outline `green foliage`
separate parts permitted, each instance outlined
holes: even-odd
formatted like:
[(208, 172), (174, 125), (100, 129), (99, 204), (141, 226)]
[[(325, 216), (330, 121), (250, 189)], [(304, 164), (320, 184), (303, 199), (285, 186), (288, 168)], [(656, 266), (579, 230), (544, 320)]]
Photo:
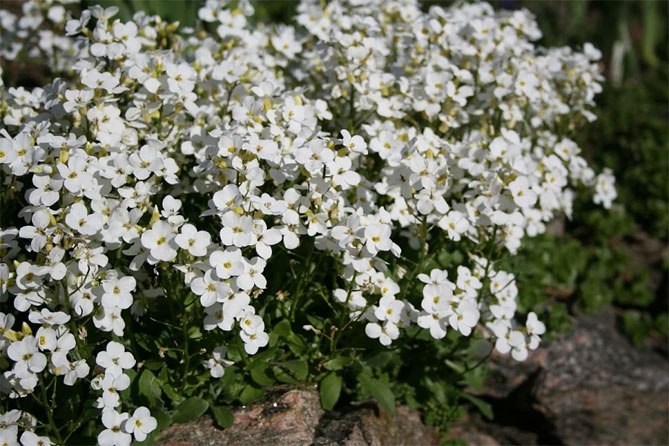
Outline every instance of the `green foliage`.
[(82, 0), (82, 9), (98, 4), (105, 8), (115, 6), (120, 9), (116, 17), (125, 22), (131, 20), (134, 14), (139, 11), (143, 11), (148, 15), (158, 15), (164, 20), (170, 22), (179, 22), (184, 26), (190, 26), (194, 25), (197, 18), (197, 13), (203, 2), (196, 0)]
[(178, 423), (185, 423), (199, 417), (205, 413), (209, 407), (208, 402), (201, 398), (193, 397), (184, 401), (175, 408), (175, 413), (172, 417), (173, 422)]
[(333, 372), (327, 375), (321, 382), (319, 387), (322, 407), (326, 410), (332, 410), (339, 399), (342, 386), (342, 380), (341, 378)]
[(299, 1), (293, 0), (283, 0), (279, 1), (265, 0), (260, 0), (252, 2), (255, 9), (255, 18), (259, 21), (266, 21), (282, 23), (286, 23), (291, 22), (296, 12)]
[(390, 388), (390, 383), (388, 382), (373, 378), (369, 372), (364, 371), (358, 375), (359, 383), (363, 393), (367, 393), (374, 397), (374, 398), (384, 410), (392, 414), (395, 414), (395, 397)]
[[(204, 0), (82, 0), (82, 9), (97, 4), (105, 8), (115, 6), (119, 8), (119, 12), (116, 17), (125, 22), (131, 20), (134, 14), (139, 11), (143, 11), (150, 15), (157, 15), (169, 22), (177, 22), (185, 26), (192, 26), (196, 22), (199, 8), (204, 4)], [(257, 22), (290, 22), (296, 13), (298, 1), (290, 0), (281, 0), (277, 1), (269, 0), (252, 0), (251, 3), (256, 11), (252, 19)]]
[[(578, 142), (592, 165), (611, 167), (616, 177), (617, 199), (612, 212), (605, 212), (584, 201), (577, 202), (574, 210), (575, 220), (567, 222), (568, 236), (543, 235), (525, 242), (519, 256), (509, 261), (514, 271), (519, 271), (519, 301), (525, 311), (535, 311), (547, 321), (549, 334), (569, 329), (569, 310), (599, 311), (611, 303), (620, 307), (622, 325), (632, 341), (638, 344), (649, 335), (663, 336), (667, 327), (666, 280), (668, 268), (656, 259), (635, 252), (644, 240), (652, 239), (662, 249), (669, 240), (669, 157), (666, 112), (669, 103), (667, 52), (667, 4), (660, 2), (636, 2), (627, 1), (599, 2), (583, 0), (571, 2), (520, 2), (535, 13), (544, 36), (541, 43), (545, 45), (576, 45), (590, 40), (603, 52), (603, 73), (609, 77), (598, 100), (597, 121), (585, 130)], [(620, 67), (612, 57), (614, 45), (626, 45)], [(618, 83), (610, 77), (614, 69), (621, 70), (622, 76)]]
[(138, 385), (139, 385), (139, 394), (146, 397), (150, 405), (156, 405), (157, 400), (159, 400), (162, 394), (162, 392), (159, 379), (149, 369), (145, 369), (141, 374)]
[(228, 428), (232, 426), (234, 422), (234, 416), (232, 412), (228, 409), (223, 407), (211, 406), (210, 404), (210, 408), (214, 416), (217, 425), (224, 428)]

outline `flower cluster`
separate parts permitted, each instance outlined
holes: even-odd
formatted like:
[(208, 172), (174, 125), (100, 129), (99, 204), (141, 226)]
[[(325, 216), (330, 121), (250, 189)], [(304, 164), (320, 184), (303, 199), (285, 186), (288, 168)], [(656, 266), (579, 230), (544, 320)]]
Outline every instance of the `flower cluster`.
[[(1, 391), (15, 400), (32, 394), (47, 373), (62, 378), (66, 386), (85, 379), (97, 393), (103, 429), (97, 438), (101, 445), (123, 445), (144, 440), (157, 424), (145, 407), (122, 413), (119, 393), (131, 384), (125, 371), (136, 367), (135, 357), (121, 341), (129, 335), (129, 322), (143, 319), (183, 287), (182, 301), (194, 299), (203, 309), (201, 327), (222, 342), (203, 363), (213, 377), (221, 377), (229, 364), (225, 343), (238, 336), (248, 356), (267, 346), (269, 317), (261, 309), (281, 284), (268, 283), (269, 271), (278, 267), (277, 251), (292, 256), (306, 245), (304, 263), (320, 255), (337, 265), (328, 300), (346, 311), (350, 322), (361, 324), (368, 337), (388, 346), (413, 324), (441, 340), (450, 329), (468, 337), (475, 329), (487, 333), (498, 351), (522, 361), (538, 345), (545, 328), (532, 312), (523, 326), (515, 319), (517, 290), (512, 273), (495, 270), (491, 252), (517, 252), (524, 237), (539, 234), (557, 213), (571, 214), (575, 186), (595, 189), (594, 201), (608, 207), (615, 196), (614, 177), (607, 171), (597, 177), (571, 138), (575, 130), (595, 118), (590, 109), (600, 89), (596, 49), (587, 43), (582, 51), (534, 46), (541, 34), (528, 11), (496, 12), (486, 3), (420, 11), (415, 0), (302, 2), (294, 26), (249, 26), (250, 3), (207, 0), (196, 28), (182, 28), (139, 12), (127, 24), (114, 18), (118, 8), (93, 7), (76, 16), (65, 2), (26, 2), (22, 19), (0, 10), (3, 33), (0, 55), (10, 61), (23, 51), (44, 56), (58, 77), (41, 88), (0, 88), (0, 162), (3, 196), (22, 201), (19, 226), (0, 227), (0, 298), (11, 309), (0, 316)], [(6, 412), (0, 435), (10, 445), (19, 437), (24, 446), (34, 442), (34, 423), (17, 422), (29, 413)], [(457, 248), (470, 254), (454, 271), (430, 266), (439, 253)], [(82, 356), (87, 331), (96, 330), (106, 341), (93, 358)], [(47, 21), (52, 30), (34, 33)]]

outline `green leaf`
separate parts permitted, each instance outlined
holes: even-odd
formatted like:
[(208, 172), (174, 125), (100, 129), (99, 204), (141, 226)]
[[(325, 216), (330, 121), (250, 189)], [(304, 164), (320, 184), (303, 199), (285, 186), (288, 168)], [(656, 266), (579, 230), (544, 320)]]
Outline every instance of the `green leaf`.
[(288, 341), (289, 347), (295, 354), (299, 355), (303, 354), (306, 350), (306, 345), (301, 337), (297, 335), (293, 332), (289, 321), (285, 319), (279, 323), (272, 329), (272, 333), (274, 333), (282, 337)]
[(296, 385), (297, 385), (301, 382), (296, 379), (286, 370), (280, 367), (276, 366), (273, 369), (274, 375), (279, 382)]
[(249, 383), (242, 391), (239, 398), (241, 403), (244, 405), (257, 400), (263, 396), (264, 392), (262, 388), (256, 387)]
[(323, 325), (323, 320), (322, 318), (307, 314), (307, 316), (306, 314), (307, 319), (312, 326), (320, 330), (323, 329), (324, 323)]
[(275, 381), (273, 377), (268, 374), (269, 370), (269, 365), (264, 362), (256, 362), (251, 365), (250, 370), (251, 377), (255, 382), (261, 386), (268, 386), (273, 385)]
[(210, 405), (210, 408), (214, 416), (215, 422), (221, 427), (228, 428), (232, 426), (234, 422), (234, 414), (228, 409), (223, 407)]
[(493, 410), (491, 405), (483, 400), (479, 398), (464, 392), (459, 392), (461, 396), (468, 400), (478, 408), (484, 416), (490, 420), (494, 418)]
[(192, 339), (202, 338), (202, 333), (199, 326), (193, 326), (188, 329), (188, 337)]
[(334, 373), (330, 373), (320, 382), (320, 396), (323, 409), (327, 411), (332, 410), (340, 396), (342, 385), (342, 379)]
[(154, 406), (157, 400), (159, 400), (162, 394), (160, 383), (158, 379), (151, 370), (145, 369), (142, 373), (139, 379), (139, 394), (147, 397), (151, 405)]
[(161, 408), (151, 408), (151, 415), (156, 418), (157, 424), (157, 430), (161, 430), (172, 424), (172, 418), (166, 411)]
[(290, 322), (285, 319), (280, 322), (273, 327), (272, 332), (277, 334), (278, 335), (284, 337), (288, 337), (291, 333), (292, 335), (292, 330), (290, 326)]
[(373, 355), (365, 361), (369, 366), (381, 368), (388, 364), (388, 363), (392, 358), (393, 354), (389, 351), (382, 351)]
[(636, 346), (642, 345), (644, 338), (650, 333), (651, 325), (650, 317), (645, 313), (635, 310), (628, 310), (623, 313), (623, 325), (625, 333)]
[(663, 31), (662, 15), (659, 10), (660, 2), (645, 1), (642, 6), (643, 16), (643, 23), (642, 54), (645, 62), (652, 67), (656, 67), (660, 64), (655, 51), (658, 44), (662, 41), (662, 37), (666, 31), (666, 26)]
[(135, 342), (141, 347), (145, 350), (149, 352), (152, 352), (153, 350), (151, 346), (149, 346), (146, 340), (142, 335), (139, 335), (135, 337)]
[(161, 382), (160, 385), (162, 389), (165, 394), (171, 401), (175, 402), (179, 402), (183, 399), (182, 396), (176, 393), (173, 388), (170, 384), (165, 382)]
[(466, 373), (465, 373), (463, 377), (466, 384), (473, 389), (481, 391), (484, 383), (488, 377), (489, 373), (485, 367), (479, 367)]
[(460, 364), (454, 362), (450, 360), (445, 360), (446, 365), (455, 371), (460, 374), (463, 374), (466, 370), (464, 366)]
[(231, 366), (226, 370), (224, 375), (220, 381), (220, 385), (223, 391), (221, 400), (227, 403), (231, 403), (238, 398), (244, 387), (244, 384), (240, 375), (236, 370), (235, 366)]
[(347, 357), (335, 357), (323, 363), (323, 367), (328, 370), (333, 371), (341, 370), (352, 362), (351, 358)]
[(391, 414), (395, 414), (395, 398), (388, 384), (379, 380), (373, 378), (367, 373), (363, 372), (358, 377), (360, 383), (363, 389), (374, 397), (382, 408)]
[(308, 365), (306, 361), (300, 360), (292, 360), (283, 362), (277, 364), (291, 371), (295, 378), (299, 380), (303, 380), (307, 377), (308, 373)]
[(209, 406), (208, 402), (206, 400), (196, 397), (191, 397), (181, 403), (177, 407), (172, 419), (174, 423), (185, 423), (199, 417), (206, 412)]
[(161, 369), (165, 364), (165, 362), (161, 360), (153, 359), (152, 360), (148, 360), (144, 362), (144, 367), (153, 371)]

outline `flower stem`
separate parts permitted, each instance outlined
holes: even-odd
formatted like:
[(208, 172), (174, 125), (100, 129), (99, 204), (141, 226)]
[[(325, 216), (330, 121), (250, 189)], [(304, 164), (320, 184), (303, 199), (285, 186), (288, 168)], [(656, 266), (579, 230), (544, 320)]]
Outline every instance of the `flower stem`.
[(59, 445), (64, 445), (64, 443), (59, 430), (54, 420), (53, 415), (52, 408), (48, 400), (46, 392), (46, 387), (44, 383), (43, 379), (41, 375), (39, 375), (39, 382), (41, 393), (41, 402), (46, 412), (49, 425), (49, 429), (55, 436)]

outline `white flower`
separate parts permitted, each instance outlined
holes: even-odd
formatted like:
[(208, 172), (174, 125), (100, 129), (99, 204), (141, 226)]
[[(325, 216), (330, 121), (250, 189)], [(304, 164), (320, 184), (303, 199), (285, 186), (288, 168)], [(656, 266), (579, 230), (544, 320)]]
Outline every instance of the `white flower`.
[(53, 312), (46, 308), (44, 308), (39, 311), (32, 311), (29, 315), (29, 319), (31, 323), (40, 324), (46, 326), (57, 326), (66, 324), (71, 318), (71, 316), (61, 311)]
[[(12, 425), (4, 428), (0, 428), (0, 440), (2, 445), (13, 446), (20, 446), (17, 438), (18, 434), (18, 425)], [(32, 437), (28, 437), (29, 441)]]
[(519, 177), (510, 183), (509, 186), (513, 199), (518, 206), (522, 208), (529, 208), (535, 204), (537, 199), (537, 194), (530, 187), (529, 182), (526, 177)]
[(169, 218), (177, 215), (182, 206), (182, 202), (180, 200), (176, 199), (170, 195), (167, 195), (162, 202), (163, 211), (161, 211), (161, 215), (165, 218)]
[(57, 346), (57, 336), (56, 332), (53, 328), (47, 327), (40, 327), (37, 331), (35, 336), (37, 341), (37, 345), (39, 349), (43, 351), (46, 350), (53, 351)]
[(96, 388), (103, 390), (102, 401), (102, 408), (114, 408), (120, 405), (120, 397), (119, 392), (128, 388), (131, 382), (128, 375), (121, 373), (118, 376), (112, 373), (106, 373), (102, 379), (94, 382), (96, 383)]
[(22, 446), (49, 446), (53, 444), (50, 438), (46, 436), (38, 436), (33, 432), (25, 430), (21, 435), (20, 440)]
[(124, 345), (114, 341), (110, 341), (107, 345), (105, 351), (98, 352), (96, 359), (96, 363), (105, 369), (108, 373), (116, 375), (121, 374), (123, 369), (128, 369), (133, 368), (136, 362), (131, 352), (126, 352)]
[(390, 239), (391, 229), (388, 225), (375, 224), (371, 224), (366, 227), (364, 231), (365, 245), (367, 249), (372, 255), (376, 255), (380, 251), (386, 251), (390, 250), (393, 244), (392, 240)]
[(225, 359), (226, 354), (227, 350), (225, 346), (219, 346), (214, 349), (212, 353), (212, 357), (205, 362), (205, 366), (210, 369), (210, 373), (213, 378), (221, 378), (224, 374), (224, 368), (235, 363), (230, 360)]
[(469, 336), (473, 328), (477, 325), (480, 315), (475, 299), (463, 299), (453, 311), (453, 313), (449, 317), (449, 324), (455, 329), (461, 332), (465, 336)]
[(258, 349), (267, 345), (269, 341), (269, 336), (264, 332), (247, 333), (246, 331), (241, 331), (240, 334), (241, 337), (244, 342), (244, 347), (247, 354), (252, 355), (257, 353)]
[(429, 313), (422, 313), (417, 318), (417, 324), (421, 327), (429, 330), (432, 337), (436, 339), (441, 339), (446, 336), (448, 321), (448, 316), (452, 313), (449, 311), (443, 314), (436, 310)]
[(257, 333), (263, 331), (265, 326), (263, 319), (259, 316), (252, 313), (247, 313), (240, 321), (240, 326), (243, 331), (249, 334)]
[(533, 350), (537, 348), (541, 340), (540, 336), (544, 334), (546, 330), (545, 324), (538, 320), (537, 316), (534, 312), (530, 312), (527, 316), (526, 325), (527, 332), (530, 337), (530, 341), (528, 345), (529, 349)]
[(97, 439), (100, 446), (129, 446), (132, 441), (132, 436), (124, 431), (123, 427), (128, 417), (128, 413), (120, 413), (113, 409), (108, 408), (102, 411), (102, 422), (106, 429), (99, 433)]
[(17, 158), (17, 151), (14, 144), (12, 140), (8, 138), (0, 138), (0, 164), (10, 164), (14, 162)]
[(153, 173), (160, 171), (163, 167), (163, 159), (161, 158), (159, 150), (162, 148), (162, 144), (154, 140), (149, 140), (147, 144), (141, 147), (141, 149), (137, 152), (132, 153), (128, 159), (129, 163), (133, 167), (132, 174), (139, 180), (145, 180)]
[(221, 279), (227, 279), (234, 276), (238, 276), (244, 272), (244, 264), (241, 252), (241, 250), (237, 248), (228, 248), (224, 251), (216, 251), (212, 252), (209, 258), (209, 264), (216, 269), (216, 275)]
[(118, 336), (123, 336), (125, 326), (125, 322), (121, 314), (122, 310), (118, 307), (112, 308), (101, 306), (95, 314), (93, 321), (96, 328), (106, 332), (111, 331)]
[(7, 356), (12, 360), (16, 362), (19, 367), (31, 373), (39, 373), (46, 367), (47, 361), (46, 356), (38, 351), (38, 347), (35, 336), (27, 336), (19, 341), (13, 342), (7, 349)]
[(504, 354), (511, 352), (513, 358), (519, 361), (522, 361), (526, 359), (528, 355), (526, 340), (524, 335), (520, 331), (511, 329), (507, 325), (496, 323), (489, 323), (488, 325), (493, 331), (497, 339), (495, 345), (495, 349), (501, 353)]
[(242, 197), (237, 186), (233, 184), (228, 184), (221, 190), (216, 192), (213, 196), (213, 202), (215, 207), (220, 211), (224, 211), (238, 207), (241, 202)]
[(212, 278), (211, 271), (206, 271), (204, 277), (196, 277), (191, 283), (191, 289), (195, 294), (200, 296), (200, 302), (203, 307), (208, 307), (212, 305), (216, 302), (221, 302), (227, 297), (230, 289), (229, 285), (224, 282), (219, 281)]
[(268, 229), (264, 221), (260, 220), (254, 224), (254, 232), (256, 237), (255, 248), (258, 255), (264, 259), (269, 259), (272, 254), (272, 246), (279, 243), (282, 239), (281, 231), (275, 228)]
[(331, 162), (327, 164), (327, 168), (332, 176), (332, 180), (335, 185), (339, 186), (343, 189), (348, 189), (353, 186), (356, 186), (360, 181), (360, 175), (351, 169), (352, 163), (349, 157), (337, 157)]
[(72, 204), (64, 222), (72, 228), (85, 235), (92, 235), (98, 232), (101, 228), (103, 224), (102, 219), (99, 215), (94, 213), (89, 215), (85, 205), (80, 202)]
[(297, 150), (295, 154), (296, 160), (300, 163), (312, 174), (314, 174), (322, 170), (324, 165), (333, 161), (335, 155), (333, 151), (327, 148), (322, 140), (315, 139), (310, 141), (308, 145)]
[(53, 178), (47, 175), (34, 175), (32, 181), (36, 188), (30, 192), (28, 199), (30, 203), (36, 206), (43, 205), (48, 207), (53, 205), (59, 200), (60, 196), (59, 192), (63, 185), (63, 180)]
[(383, 325), (375, 322), (371, 322), (367, 324), (365, 328), (365, 332), (367, 336), (373, 339), (379, 339), (379, 341), (382, 345), (387, 346), (391, 344), (393, 340), (397, 339), (399, 336), (399, 330), (397, 326), (394, 322), (390, 321), (386, 321)]
[(132, 292), (133, 292), (136, 286), (136, 281), (134, 277), (130, 276), (125, 276), (118, 279), (110, 279), (102, 281), (102, 287), (104, 291), (101, 300), (102, 305), (108, 307), (113, 307), (115, 306), (124, 309), (130, 308), (133, 302)]
[(168, 76), (167, 83), (168, 83), (169, 91), (176, 93), (184, 93), (192, 91), (195, 85), (194, 79), (196, 74), (195, 70), (186, 63), (174, 64), (166, 64), (165, 70)]
[(423, 273), (416, 276), (419, 280), (426, 284), (423, 289), (423, 299), (422, 304), (423, 309), (429, 312), (436, 311), (443, 311), (449, 307), (450, 302), (453, 297), (453, 290), (456, 286), (446, 278), (449, 276), (447, 271), (436, 269), (432, 269), (429, 276)]
[(182, 249), (188, 250), (190, 254), (196, 257), (200, 257), (206, 255), (208, 247), (211, 243), (211, 237), (209, 233), (205, 231), (198, 231), (196, 227), (191, 224), (186, 224), (181, 227), (181, 233), (175, 237), (175, 243)]
[(404, 305), (404, 301), (398, 300), (391, 296), (386, 296), (381, 298), (376, 309), (374, 310), (374, 314), (377, 319), (381, 321), (387, 321), (397, 324), (400, 320)]
[(32, 217), (32, 222), (34, 226), (25, 225), (19, 231), (19, 237), (24, 238), (31, 239), (31, 248), (34, 252), (38, 252), (46, 245), (48, 232), (47, 229), (50, 225), (50, 220), (51, 216), (49, 212), (43, 209), (41, 209), (34, 213)]
[(439, 226), (443, 229), (447, 231), (448, 236), (451, 240), (458, 241), (461, 239), (461, 235), (465, 233), (469, 228), (469, 222), (463, 214), (457, 211), (452, 210), (439, 221)]
[(465, 292), (467, 296), (475, 298), (477, 295), (477, 291), (482, 287), (482, 283), (477, 277), (472, 274), (471, 270), (463, 266), (458, 266), (457, 271), (457, 280), (456, 284), (458, 288)]
[(367, 144), (361, 136), (357, 135), (353, 136), (346, 130), (341, 130), (341, 134), (343, 137), (342, 143), (349, 151), (365, 154), (367, 153)]
[(254, 154), (261, 159), (272, 161), (276, 160), (279, 155), (278, 146), (276, 142), (271, 140), (259, 139), (256, 134), (252, 134), (250, 140), (242, 145), (243, 149)]
[(595, 194), (593, 198), (594, 203), (601, 204), (604, 208), (609, 209), (616, 198), (617, 194), (615, 187), (615, 178), (610, 169), (605, 169), (605, 171), (599, 175), (597, 177), (595, 184)]
[(254, 257), (251, 261), (246, 263), (244, 273), (238, 276), (236, 282), (239, 288), (247, 292), (251, 290), (254, 286), (263, 290), (267, 285), (267, 281), (262, 273), (266, 265), (266, 261), (259, 257)]
[(64, 381), (64, 385), (72, 386), (79, 379), (81, 379), (87, 376), (90, 370), (88, 365), (85, 360), (82, 359), (68, 364), (65, 372)]
[(89, 176), (85, 174), (86, 164), (86, 160), (80, 156), (72, 156), (69, 160), (67, 165), (61, 163), (56, 166), (60, 175), (64, 180), (64, 187), (73, 194), (79, 194), (83, 185), (87, 185), (90, 181)]
[(151, 416), (149, 409), (143, 406), (141, 406), (136, 409), (131, 417), (126, 420), (123, 426), (125, 432), (133, 434), (135, 439), (140, 442), (145, 440), (148, 434), (155, 430), (157, 427), (157, 420)]
[(174, 239), (174, 234), (171, 225), (164, 221), (158, 221), (148, 230), (142, 234), (141, 239), (142, 246), (150, 251), (151, 256), (158, 260), (166, 261), (170, 261), (175, 258), (177, 253), (173, 239)]
[(251, 217), (247, 216), (241, 216), (232, 211), (227, 211), (222, 218), (222, 222), (224, 226), (220, 231), (221, 243), (226, 246), (235, 246), (240, 248), (250, 245), (253, 240), (253, 221)]

